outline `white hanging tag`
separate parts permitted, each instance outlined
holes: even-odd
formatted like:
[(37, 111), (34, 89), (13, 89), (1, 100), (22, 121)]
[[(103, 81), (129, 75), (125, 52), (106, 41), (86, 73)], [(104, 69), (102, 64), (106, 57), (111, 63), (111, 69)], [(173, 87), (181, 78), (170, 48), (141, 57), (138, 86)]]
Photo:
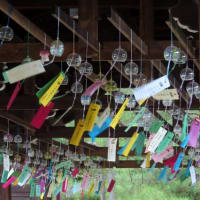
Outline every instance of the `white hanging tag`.
[(99, 128), (101, 127), (104, 122), (110, 114), (110, 107), (108, 106), (100, 115), (97, 122), (96, 123)]
[(162, 77), (152, 81), (149, 83), (145, 85), (138, 87), (134, 89), (133, 93), (137, 102), (142, 101), (140, 100), (146, 99), (156, 94), (169, 87), (170, 87), (170, 83), (168, 78), (165, 74), (165, 76), (162, 76)]
[(5, 154), (3, 154), (3, 170), (5, 171), (9, 171), (10, 167), (10, 162), (9, 155)]
[(189, 170), (190, 170), (190, 172), (192, 184), (193, 186), (196, 182), (196, 178), (195, 167), (193, 166), (191, 166)]
[(116, 160), (116, 152), (117, 138), (108, 138), (108, 161), (113, 162), (117, 161)]
[(6, 82), (13, 83), (17, 82), (41, 73), (45, 72), (45, 68), (44, 68), (42, 63), (41, 60), (36, 60), (38, 61), (35, 61), (19, 65), (16, 67), (11, 69), (4, 72), (3, 71), (3, 76)]
[(8, 180), (13, 173), (14, 173), (14, 169), (12, 167), (8, 174), (7, 178)]
[(155, 95), (153, 95), (153, 98), (157, 100), (177, 100), (179, 99), (179, 95), (178, 94), (177, 89), (166, 89), (160, 92)]
[(31, 176), (31, 172), (28, 172), (28, 173), (23, 181), (24, 182), (18, 182), (18, 185), (21, 187), (25, 185), (28, 180)]
[(156, 149), (160, 143), (163, 139), (167, 132), (167, 130), (161, 127), (160, 127), (157, 133), (153, 138), (148, 147), (148, 151), (152, 153), (154, 153)]

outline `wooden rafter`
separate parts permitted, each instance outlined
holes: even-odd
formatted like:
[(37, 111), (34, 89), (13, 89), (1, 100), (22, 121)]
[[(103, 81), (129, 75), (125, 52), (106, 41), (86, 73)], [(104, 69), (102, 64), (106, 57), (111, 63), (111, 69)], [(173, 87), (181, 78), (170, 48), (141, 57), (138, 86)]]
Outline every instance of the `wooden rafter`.
[(195, 52), (193, 48), (189, 42), (187, 44), (187, 38), (181, 29), (180, 29), (175, 21), (172, 21), (172, 24), (170, 21), (166, 21), (166, 23), (170, 29), (174, 34), (180, 43), (180, 44), (186, 53), (193, 59), (194, 59), (194, 62), (199, 71), (200, 71), (200, 65), (199, 61), (197, 61), (195, 56)]
[[(73, 32), (73, 30), (76, 36), (86, 43), (87, 41), (87, 34), (86, 30), (83, 30), (79, 28), (77, 24), (75, 25), (75, 29), (74, 31), (73, 29), (73, 21), (61, 8), (60, 11), (60, 22), (67, 28), (71, 31)], [(88, 44), (94, 51), (98, 52), (98, 45), (97, 41), (94, 41), (90, 38), (88, 38)], [(55, 12), (52, 16), (54, 16), (57, 20), (58, 18), (58, 7), (57, 9), (56, 7)]]

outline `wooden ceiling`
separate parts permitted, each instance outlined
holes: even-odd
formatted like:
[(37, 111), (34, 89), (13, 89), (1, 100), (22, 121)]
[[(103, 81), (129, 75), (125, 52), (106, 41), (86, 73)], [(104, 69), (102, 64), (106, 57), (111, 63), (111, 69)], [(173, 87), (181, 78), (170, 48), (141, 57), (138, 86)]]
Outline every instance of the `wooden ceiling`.
[[(73, 132), (73, 128), (67, 128), (63, 126), (55, 127), (51, 127), (51, 121), (47, 119), (41, 130), (37, 131), (32, 128), (29, 123), (39, 106), (37, 99), (35, 96), (36, 90), (35, 84), (41, 87), (61, 70), (61, 61), (63, 69), (66, 69), (65, 61), (68, 54), (72, 52), (72, 19), (69, 15), (69, 8), (78, 8), (79, 15), (76, 21), (76, 50), (85, 59), (85, 52), (86, 32), (89, 32), (89, 58), (94, 67), (94, 72), (91, 76), (87, 77), (89, 80), (88, 84), (94, 82), (96, 77), (99, 72), (98, 45), (99, 41), (102, 47), (101, 52), (102, 71), (104, 75), (109, 68), (113, 50), (118, 47), (119, 31), (122, 33), (122, 47), (126, 49), (128, 53), (128, 59), (130, 59), (130, 30), (133, 30), (133, 55), (136, 62), (140, 65), (142, 56), (142, 65), (143, 71), (149, 80), (152, 78), (156, 78), (165, 73), (167, 64), (163, 59), (163, 52), (166, 47), (170, 45), (170, 29), (174, 32), (174, 41), (176, 45), (181, 47), (192, 58), (198, 59), (199, 33), (192, 33), (194, 40), (187, 46), (186, 38), (192, 34), (184, 30), (180, 32), (180, 28), (175, 25), (171, 26), (169, 20), (169, 9), (180, 17), (180, 21), (184, 24), (194, 28), (198, 27), (198, 1), (192, 1), (191, 6), (187, 9), (193, 9), (195, 14), (188, 17), (187, 12), (183, 12), (182, 6), (187, 0), (104, 0), (81, 0), (77, 1), (71, 0), (36, 0), (32, 1), (22, 0), (11, 0), (8, 2), (6, 0), (0, 0), (0, 24), (4, 26), (7, 22), (8, 7), (9, 3), (12, 5), (11, 19), (10, 26), (14, 29), (15, 36), (12, 42), (6, 43), (0, 47), (0, 63), (7, 62), (10, 68), (17, 65), (26, 57), (27, 35), (27, 31), (31, 33), (30, 46), (30, 57), (38, 60), (40, 51), (43, 47), (45, 33), (47, 37), (47, 46), (49, 47), (52, 41), (56, 39), (57, 25), (57, 6), (60, 6), (61, 10), (60, 38), (65, 44), (65, 54), (60, 58), (56, 58), (56, 62), (46, 68), (47, 72), (43, 74), (25, 81), (24, 85), (10, 111), (5, 111), (9, 98), (15, 86), (13, 85), (7, 85), (5, 90), (0, 93), (0, 128), (3, 132), (7, 132), (6, 118), (14, 123), (11, 127), (14, 133), (16, 123), (24, 130), (28, 129), (30, 134), (42, 139), (56, 137), (65, 137), (70, 138)], [(59, 110), (56, 117), (71, 105), (74, 96), (71, 93), (63, 98), (55, 101), (55, 108)], [(73, 119), (77, 121), (81, 116), (83, 108), (80, 103), (80, 96), (78, 96), (74, 109), (64, 118), (65, 123)], [(181, 68), (177, 68), (170, 77), (172, 87), (179, 88), (181, 81), (179, 75)], [(70, 69), (69, 74), (69, 85), (61, 87), (60, 94), (69, 91), (74, 79), (74, 69)], [(119, 87), (120, 70), (120, 65), (116, 64), (112, 74)], [(199, 61), (195, 60), (195, 80), (199, 83), (199, 72), (200, 68)], [(182, 107), (185, 108), (188, 101), (188, 97), (184, 89), (181, 94), (182, 102)], [(122, 71), (122, 87), (127, 87), (129, 84), (129, 78)], [(106, 98), (102, 89), (100, 94), (103, 105), (102, 109), (106, 107)], [(116, 137), (124, 137), (122, 128), (118, 127)], [(158, 106), (157, 102), (150, 100), (148, 106), (150, 111), (153, 105)], [(197, 100), (193, 101), (192, 108), (197, 108)], [(126, 133), (126, 137), (131, 137), (132, 131)], [(100, 137), (106, 137), (108, 132), (104, 132)], [(121, 20), (121, 27), (119, 30), (119, 17)], [(192, 65), (191, 60), (188, 65)], [(161, 105), (159, 109), (164, 109)]]

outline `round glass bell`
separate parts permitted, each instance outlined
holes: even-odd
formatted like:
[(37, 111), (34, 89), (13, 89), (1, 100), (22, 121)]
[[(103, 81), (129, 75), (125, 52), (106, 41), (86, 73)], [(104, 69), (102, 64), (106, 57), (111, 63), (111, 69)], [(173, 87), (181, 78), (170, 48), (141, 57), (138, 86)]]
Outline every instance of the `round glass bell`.
[(0, 29), (0, 40), (5, 41), (11, 41), (13, 39), (14, 35), (13, 29), (8, 26), (2, 26)]
[(44, 157), (46, 160), (50, 160), (51, 158), (51, 154), (48, 152), (47, 151), (44, 155)]
[(6, 142), (12, 142), (13, 140), (13, 136), (9, 133), (7, 134), (5, 134), (3, 138), (3, 141)]
[(66, 158), (67, 157), (71, 157), (72, 153), (70, 150), (66, 150), (65, 153)]
[(52, 161), (57, 163), (58, 161), (59, 163), (60, 159), (58, 155), (55, 155), (52, 159)]
[(34, 159), (33, 164), (36, 165), (40, 165), (40, 160), (38, 159)]
[(64, 155), (64, 149), (63, 148), (59, 148), (56, 152), (57, 155)]
[(34, 157), (35, 153), (33, 149), (29, 149), (28, 152), (28, 157)]
[(134, 108), (136, 104), (136, 101), (134, 96), (131, 96), (130, 95), (129, 100), (127, 104), (127, 108)]
[(27, 56), (22, 62), (22, 64), (28, 63), (34, 61), (29, 57), (31, 56)]
[(68, 85), (69, 80), (67, 75), (65, 75), (65, 77), (61, 85)]
[(21, 156), (18, 154), (16, 154), (14, 158), (15, 162), (21, 162)]
[(115, 92), (114, 95), (114, 99), (116, 104), (123, 104), (124, 100), (125, 100), (125, 96), (124, 93), (123, 93), (119, 91), (117, 92)]
[(108, 92), (112, 92), (118, 90), (117, 85), (117, 83), (113, 80), (109, 80), (103, 85), (105, 86), (103, 86), (106, 91)]
[(43, 153), (40, 151), (36, 151), (36, 157), (38, 158), (42, 158), (43, 157)]
[(64, 46), (63, 42), (59, 40), (56, 40), (52, 42), (50, 48), (50, 52), (52, 56), (62, 57), (61, 56), (63, 55), (64, 51)]
[(147, 83), (147, 79), (145, 75), (144, 74), (140, 72), (140, 73), (135, 76), (134, 77), (133, 82), (135, 86), (138, 86), (143, 85)]
[(168, 46), (164, 51), (164, 59), (167, 61), (171, 60), (170, 59), (170, 57), (172, 61), (177, 62), (180, 57), (181, 53), (180, 54), (180, 49), (175, 46)]
[(32, 160), (29, 156), (27, 160), (26, 158), (26, 164), (31, 164), (32, 162)]
[(182, 130), (181, 126), (177, 124), (174, 128), (173, 131), (174, 132), (176, 136), (181, 137), (182, 131)]
[(76, 82), (72, 84), (71, 88), (71, 92), (74, 93), (82, 93), (83, 91), (83, 86), (80, 82)]
[(149, 110), (145, 110), (142, 117), (144, 121), (148, 121), (152, 119), (152, 117), (153, 117), (151, 112)]
[(124, 68), (124, 70), (125, 74), (130, 76), (131, 75), (137, 75), (138, 73), (138, 65), (134, 62), (130, 61), (132, 62), (127, 63)]
[(123, 49), (120, 47), (116, 49), (115, 49), (112, 54), (112, 57), (113, 61), (118, 62), (125, 62), (127, 58), (127, 52)]
[(170, 107), (172, 105), (173, 101), (174, 100), (162, 100), (162, 104), (166, 107)]
[(192, 97), (192, 95), (197, 94), (195, 93), (199, 93), (198, 92), (200, 88), (199, 89), (199, 84), (195, 82), (191, 81), (192, 82), (187, 83), (186, 88), (186, 90), (189, 96)]
[(93, 67), (91, 63), (88, 63), (87, 61), (83, 63), (78, 67), (78, 69), (80, 73), (81, 74), (86, 75), (84, 76), (91, 75), (93, 71)]
[(81, 161), (85, 161), (87, 157), (86, 156), (85, 154), (81, 154), (80, 157)]
[(76, 53), (72, 53), (68, 55), (66, 61), (66, 62), (68, 66), (77, 67), (81, 65), (81, 63), (82, 59), (80, 55)]
[(91, 101), (91, 96), (81, 96), (81, 104), (84, 106), (89, 105)]
[(191, 68), (187, 67), (183, 69), (182, 70), (180, 73), (180, 77), (182, 80), (183, 81), (190, 81), (194, 79), (194, 72)]
[(19, 134), (14, 137), (14, 142), (17, 143), (22, 143), (22, 138)]
[(41, 160), (41, 167), (46, 167), (47, 165), (47, 160)]
[(188, 154), (191, 158), (192, 157), (195, 155), (195, 151), (193, 149), (189, 149)]
[(186, 63), (188, 58), (184, 51), (182, 50), (180, 50), (180, 58), (179, 56), (178, 60), (176, 60), (172, 61), (176, 64), (185, 64)]
[(200, 100), (200, 87), (198, 91), (196, 91), (195, 96), (196, 98)]

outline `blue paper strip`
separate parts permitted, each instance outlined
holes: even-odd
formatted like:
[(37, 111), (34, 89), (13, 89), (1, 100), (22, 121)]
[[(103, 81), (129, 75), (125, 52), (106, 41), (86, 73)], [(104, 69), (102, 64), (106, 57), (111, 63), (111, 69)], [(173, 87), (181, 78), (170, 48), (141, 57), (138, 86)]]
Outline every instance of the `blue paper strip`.
[(183, 148), (185, 148), (186, 147), (188, 143), (190, 138), (190, 134), (189, 133), (181, 144), (180, 146)]
[(168, 167), (166, 165), (162, 170), (158, 178), (159, 181), (164, 177), (167, 172)]
[(178, 171), (180, 167), (182, 160), (184, 156), (184, 153), (182, 152), (180, 153), (179, 153), (178, 157), (175, 163), (173, 170)]

